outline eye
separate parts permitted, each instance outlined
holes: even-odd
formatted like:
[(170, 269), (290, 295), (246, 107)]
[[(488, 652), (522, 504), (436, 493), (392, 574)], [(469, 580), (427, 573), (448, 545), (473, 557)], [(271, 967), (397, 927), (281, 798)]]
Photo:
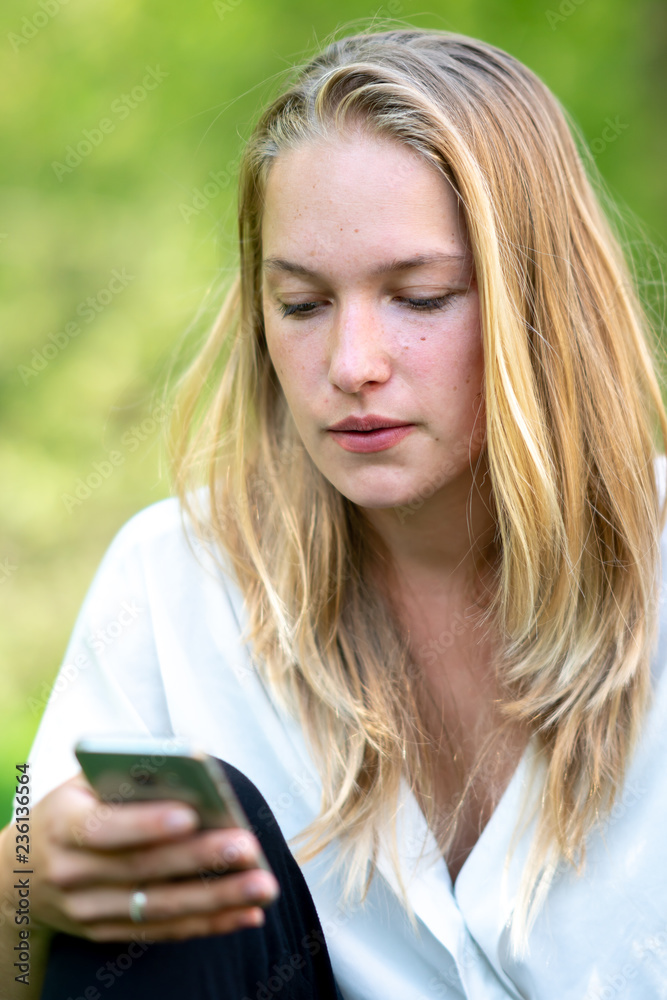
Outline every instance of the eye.
[[(408, 308), (412, 310), (427, 312), (441, 310), (446, 308), (452, 299), (454, 293), (448, 293), (442, 296), (427, 298), (398, 298), (398, 302), (405, 302)], [(279, 309), (283, 317), (303, 315), (308, 315), (322, 303), (312, 302), (309, 303), (299, 303), (293, 304), (279, 303)]]
[(312, 309), (317, 307), (319, 303), (312, 302), (314, 303), (299, 303), (293, 304), (279, 303), (279, 309), (283, 317), (310, 313)]
[(405, 301), (410, 309), (418, 311), (432, 311), (441, 310), (447, 307), (452, 297), (453, 293), (449, 293), (442, 296), (422, 299), (408, 298), (399, 301)]

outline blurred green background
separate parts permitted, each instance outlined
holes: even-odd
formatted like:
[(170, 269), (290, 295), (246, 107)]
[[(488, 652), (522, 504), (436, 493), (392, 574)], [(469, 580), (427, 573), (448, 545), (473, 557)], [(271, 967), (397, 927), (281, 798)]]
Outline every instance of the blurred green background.
[[(569, 0), (542, 2), (475, 0), (436, 1), (428, 11), (412, 0), (389, 0), (379, 7), (361, 0), (343, 0), (329, 7), (299, 0), (189, 0), (4, 0), (0, 17), (0, 320), (1, 324), (0, 393), (0, 822), (9, 819), (15, 763), (25, 759), (85, 591), (111, 538), (134, 511), (170, 493), (155, 407), (173, 359), (192, 353), (215, 314), (218, 288), (236, 261), (235, 165), (255, 117), (291, 64), (305, 60), (333, 31), (363, 30), (382, 18), (463, 32), (500, 45), (529, 65), (549, 84), (580, 125), (608, 187), (624, 213), (642, 219), (655, 246), (643, 273), (651, 279), (665, 261), (667, 126), (667, 6), (658, 0)], [(108, 472), (83, 500), (74, 494), (78, 483), (97, 469)], [(111, 472), (102, 464), (113, 450), (121, 455)]]

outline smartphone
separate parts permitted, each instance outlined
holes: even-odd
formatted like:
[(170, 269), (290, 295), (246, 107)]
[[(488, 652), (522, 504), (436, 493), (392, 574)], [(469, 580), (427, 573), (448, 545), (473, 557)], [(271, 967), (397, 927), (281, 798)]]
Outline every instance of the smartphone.
[[(84, 774), (101, 799), (113, 803), (167, 799), (185, 802), (198, 812), (203, 830), (223, 827), (253, 830), (219, 760), (193, 746), (188, 740), (172, 737), (105, 737), (80, 738), (74, 750)], [(259, 867), (272, 871), (260, 847), (259, 852)]]

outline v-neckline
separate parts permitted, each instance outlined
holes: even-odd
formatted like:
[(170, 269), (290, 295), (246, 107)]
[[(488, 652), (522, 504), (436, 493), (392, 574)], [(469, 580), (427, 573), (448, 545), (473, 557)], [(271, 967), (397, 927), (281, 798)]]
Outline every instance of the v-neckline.
[[(406, 779), (402, 780), (397, 819), (398, 878), (393, 863), (388, 830), (381, 834), (377, 858), (378, 872), (401, 899), (401, 881), (412, 910), (425, 929), (452, 955), (464, 978), (481, 974), (475, 963), (470, 964), (469, 957), (476, 948), (468, 921), (484, 894), (490, 870), (504, 870), (505, 858), (519, 813), (520, 798), (537, 739), (533, 736), (528, 742), (518, 763), (494, 810), (454, 881), (419, 804)], [(485, 900), (484, 905), (487, 917), (489, 905), (498, 911), (490, 918), (497, 929), (498, 940), (514, 905), (513, 882), (510, 876), (509, 883), (497, 898)], [(491, 954), (486, 956), (489, 975), (493, 975), (505, 991), (502, 996), (518, 998), (515, 984), (498, 968)]]
[[(497, 827), (502, 823), (510, 802), (516, 798), (516, 794), (523, 782), (528, 765), (537, 748), (536, 738), (532, 736), (527, 742), (506, 786), (488, 820), (457, 874), (456, 878), (452, 879), (446, 860), (440, 851), (434, 834), (430, 827), (415, 795), (405, 778), (401, 781), (401, 800), (399, 806), (399, 817), (403, 819), (403, 837), (398, 840), (401, 875), (409, 895), (410, 880), (432, 873), (437, 873), (441, 882), (443, 875), (452, 897), (456, 900), (462, 883), (469, 880), (469, 872), (475, 867), (477, 858), (486, 852), (485, 848)], [(389, 849), (384, 850), (381, 845), (378, 857), (383, 859), (383, 874), (387, 875), (387, 864), (391, 865)], [(419, 843), (424, 845), (415, 858), (410, 849)]]
[(459, 900), (459, 890), (469, 880), (470, 872), (477, 867), (477, 859), (488, 852), (488, 845), (498, 831), (504, 829), (508, 811), (513, 809), (515, 814), (511, 826), (507, 831), (508, 844), (513, 833), (516, 822), (520, 817), (517, 808), (520, 803), (520, 794), (525, 787), (528, 768), (538, 751), (538, 739), (534, 734), (528, 740), (497, 803), (452, 884), (452, 894)]
[(536, 745), (535, 736), (531, 735), (524, 745), (504, 785), (503, 789), (492, 810), (455, 876), (452, 877), (449, 865), (445, 857), (443, 859), (449, 873), (452, 886), (452, 891), (456, 896), (456, 890), (459, 880), (466, 866), (486, 832), (492, 824), (497, 814), (505, 808), (503, 804), (518, 779), (519, 772), (525, 770), (528, 754), (532, 754)]

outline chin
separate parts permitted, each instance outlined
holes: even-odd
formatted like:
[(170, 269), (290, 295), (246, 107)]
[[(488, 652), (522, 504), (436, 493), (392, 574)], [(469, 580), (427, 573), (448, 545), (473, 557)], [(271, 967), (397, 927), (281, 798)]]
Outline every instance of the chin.
[(333, 482), (332, 484), (340, 493), (357, 506), (370, 509), (389, 509), (410, 504), (414, 499), (416, 490), (396, 489), (380, 489), (364, 490)]
[(419, 484), (423, 482), (423, 476), (416, 475), (414, 470), (404, 470), (375, 468), (359, 469), (347, 474), (339, 468), (332, 467), (332, 463), (322, 463), (317, 465), (320, 472), (331, 484), (334, 488), (351, 502), (358, 506), (370, 509), (387, 509), (408, 505), (424, 493)]

